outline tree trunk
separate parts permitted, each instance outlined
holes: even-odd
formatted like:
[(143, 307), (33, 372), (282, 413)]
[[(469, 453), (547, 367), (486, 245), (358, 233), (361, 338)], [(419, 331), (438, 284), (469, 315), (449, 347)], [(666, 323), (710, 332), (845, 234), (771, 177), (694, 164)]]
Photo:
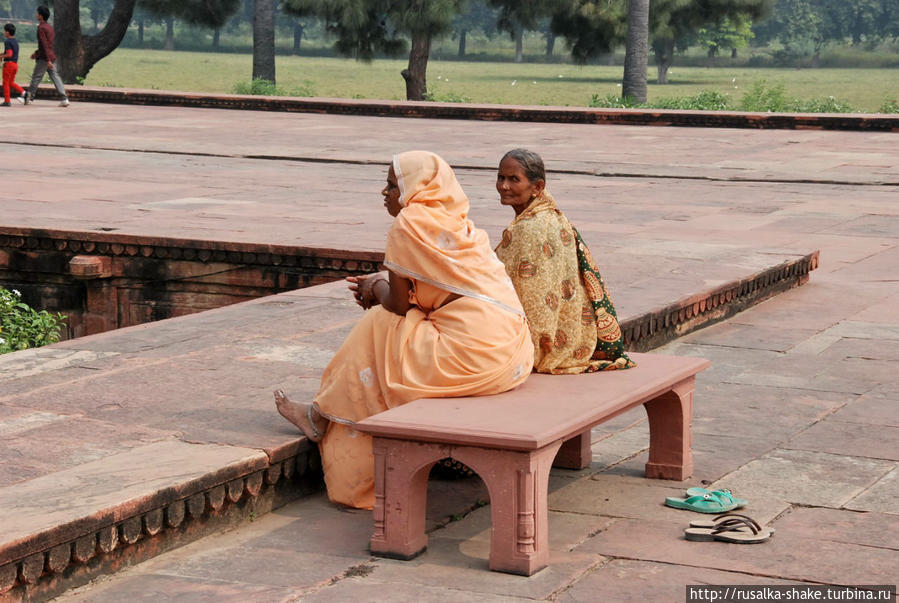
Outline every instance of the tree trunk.
[(143, 48), (144, 42), (144, 19), (140, 19), (138, 22), (138, 37), (139, 45)]
[(718, 48), (714, 46), (710, 46), (707, 50), (707, 59), (706, 64), (708, 69), (714, 65), (714, 59), (718, 53)]
[(735, 47), (731, 49), (731, 59), (737, 59), (738, 57), (738, 49)]
[(417, 101), (426, 100), (427, 90), (426, 75), (430, 46), (430, 34), (426, 31), (420, 30), (412, 33), (412, 40), (408, 65), (401, 73), (406, 83), (407, 100), (413, 100)]
[(467, 30), (463, 29), (459, 35), (459, 39), (458, 52), (457, 54), (458, 58), (464, 58), (466, 53), (467, 37)]
[(520, 25), (516, 25), (514, 34), (515, 40), (515, 63), (523, 63), (523, 29)]
[(299, 22), (297, 22), (294, 27), (293, 34), (293, 54), (297, 55), (300, 54), (302, 40), (304, 33), (305, 28), (303, 24)]
[(220, 28), (215, 28), (214, 31), (213, 39), (212, 44), (212, 48), (216, 49), (219, 48), (220, 44), (220, 37), (221, 33)]
[(647, 77), (649, 42), (649, 0), (628, 0), (628, 27), (623, 81), (622, 86), (622, 96), (626, 98), (631, 97), (635, 102), (644, 103), (647, 99)]
[(166, 19), (166, 36), (164, 45), (164, 49), (170, 51), (174, 50), (174, 18), (170, 17)]
[(57, 68), (64, 82), (75, 83), (84, 78), (95, 64), (118, 47), (125, 35), (131, 20), (136, 0), (116, 0), (104, 27), (97, 35), (83, 37), (80, 25), (80, 0), (55, 0), (54, 5), (55, 17), (53, 22), (56, 32), (55, 48), (58, 56)]
[(674, 43), (673, 40), (667, 40), (654, 45), (657, 68), (657, 83), (661, 85), (668, 85), (668, 71), (673, 62)]
[(275, 0), (254, 0), (253, 37), (253, 80), (260, 79), (275, 83), (275, 33), (274, 28)]
[(551, 31), (546, 33), (546, 49), (545, 56), (548, 58), (553, 56), (555, 41), (556, 43), (556, 37)]

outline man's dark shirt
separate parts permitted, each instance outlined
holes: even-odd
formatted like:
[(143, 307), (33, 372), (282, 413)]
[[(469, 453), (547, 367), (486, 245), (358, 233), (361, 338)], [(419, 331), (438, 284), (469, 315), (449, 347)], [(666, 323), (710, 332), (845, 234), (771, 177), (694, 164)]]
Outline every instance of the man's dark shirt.
[(38, 27), (37, 33), (38, 43), (38, 48), (35, 54), (34, 58), (38, 60), (44, 60), (50, 62), (55, 62), (56, 56), (54, 49), (55, 32), (51, 25), (43, 21)]

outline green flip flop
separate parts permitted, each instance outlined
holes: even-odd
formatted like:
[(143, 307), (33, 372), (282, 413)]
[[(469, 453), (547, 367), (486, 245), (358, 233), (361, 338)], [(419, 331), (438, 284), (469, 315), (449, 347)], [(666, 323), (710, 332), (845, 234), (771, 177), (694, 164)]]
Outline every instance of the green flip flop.
[(710, 492), (699, 495), (689, 496), (684, 498), (670, 497), (666, 497), (664, 505), (674, 508), (694, 511), (703, 513), (718, 514), (727, 512), (737, 508), (737, 504), (732, 500), (724, 500)]
[(725, 503), (732, 502), (736, 504), (735, 509), (742, 508), (748, 504), (748, 500), (740, 498), (734, 497), (730, 490), (726, 489), (720, 490), (710, 490), (698, 487), (691, 487), (686, 490), (686, 496), (700, 496), (709, 493), (713, 494)]

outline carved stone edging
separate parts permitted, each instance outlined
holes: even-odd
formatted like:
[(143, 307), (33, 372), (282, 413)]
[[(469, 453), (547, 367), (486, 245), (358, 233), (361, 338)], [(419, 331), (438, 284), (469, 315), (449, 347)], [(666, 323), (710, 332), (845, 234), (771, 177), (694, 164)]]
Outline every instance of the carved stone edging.
[(265, 246), (241, 245), (242, 249), (212, 249), (187, 241), (173, 240), (169, 243), (161, 240), (154, 244), (132, 243), (124, 234), (120, 242), (105, 240), (84, 240), (73, 237), (0, 233), (0, 249), (17, 249), (25, 251), (52, 251), (82, 255), (90, 255), (128, 258), (132, 257), (165, 260), (197, 261), (203, 263), (227, 263), (254, 266), (297, 268), (346, 273), (369, 273), (377, 270), (383, 254), (344, 252), (342, 257), (335, 257), (332, 251), (327, 255), (316, 255), (312, 249), (300, 248), (293, 251), (286, 247), (281, 253), (265, 250)]
[(667, 343), (685, 334), (714, 322), (722, 320), (781, 291), (803, 284), (808, 280), (810, 272), (818, 267), (819, 254), (817, 250), (797, 259), (790, 260), (737, 281), (733, 281), (702, 294), (689, 297), (659, 309), (622, 321), (621, 327), (627, 349), (634, 351), (646, 351)]
[(146, 539), (165, 536), (167, 532), (182, 530), (192, 522), (203, 521), (216, 514), (221, 514), (228, 506), (247, 502), (274, 487), (282, 480), (300, 480), (319, 472), (321, 467), (317, 449), (313, 447), (252, 473), (192, 494), (159, 507), (119, 521), (113, 524), (94, 528), (87, 533), (68, 541), (41, 550), (33, 551), (23, 557), (0, 566), (0, 597), (16, 589), (39, 589), (42, 582), (57, 580), (74, 566), (84, 566), (97, 557), (117, 553)]
[[(73, 86), (67, 89), (70, 98), (79, 101), (127, 104), (246, 110), (396, 117), (589, 124), (614, 124), (660, 126), (773, 129), (813, 129), (836, 130), (899, 131), (899, 116), (884, 114), (836, 114), (752, 113), (732, 111), (687, 111), (681, 110), (516, 106), (483, 104), (347, 99), (299, 98), (219, 94), (185, 93), (181, 92)], [(55, 94), (52, 86), (41, 86), (39, 96)]]

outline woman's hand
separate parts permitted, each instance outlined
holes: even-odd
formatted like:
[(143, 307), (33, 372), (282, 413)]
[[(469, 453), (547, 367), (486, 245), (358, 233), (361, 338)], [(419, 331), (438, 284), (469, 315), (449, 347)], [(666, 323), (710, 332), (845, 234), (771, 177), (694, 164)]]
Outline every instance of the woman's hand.
[(387, 281), (386, 275), (381, 273), (356, 277), (352, 276), (346, 277), (346, 281), (350, 283), (349, 288), (353, 294), (357, 304), (364, 309), (368, 309), (381, 303), (376, 294), (375, 289), (379, 281)]

